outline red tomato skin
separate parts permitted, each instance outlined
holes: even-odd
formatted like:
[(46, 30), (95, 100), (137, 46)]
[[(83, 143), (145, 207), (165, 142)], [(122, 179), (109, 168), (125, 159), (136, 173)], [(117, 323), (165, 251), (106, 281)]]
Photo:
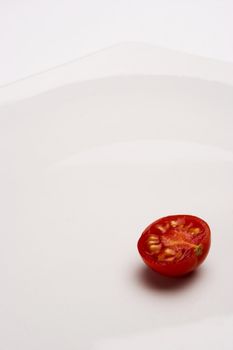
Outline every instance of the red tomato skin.
[[(143, 232), (141, 236), (138, 241), (137, 247), (140, 255), (147, 266), (153, 270), (163, 275), (175, 277), (185, 275), (189, 273), (198, 267), (205, 259), (208, 254), (210, 248), (211, 240), (211, 232), (209, 227), (207, 223), (203, 220), (195, 216), (191, 215), (180, 214), (178, 215), (166, 216), (155, 221), (146, 228)], [(202, 254), (198, 257), (193, 250), (182, 260), (177, 262), (164, 262), (162, 263), (155, 260), (152, 256), (148, 255), (144, 248), (145, 246), (145, 242), (149, 235), (154, 233), (158, 234), (158, 231), (156, 231), (156, 225), (159, 224), (170, 221), (179, 219), (181, 218), (190, 221), (195, 225), (197, 225), (203, 229), (203, 236), (201, 241), (197, 243), (202, 245)]]

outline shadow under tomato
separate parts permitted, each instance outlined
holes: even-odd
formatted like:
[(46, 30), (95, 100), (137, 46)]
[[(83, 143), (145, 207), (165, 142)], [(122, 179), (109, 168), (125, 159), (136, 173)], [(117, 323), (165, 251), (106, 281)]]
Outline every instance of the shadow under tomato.
[(172, 291), (180, 289), (183, 289), (194, 283), (198, 279), (199, 279), (201, 274), (202, 274), (201, 268), (198, 269), (186, 275), (177, 277), (169, 277), (161, 275), (145, 266), (140, 266), (142, 267), (138, 268), (137, 275), (138, 280), (140, 284), (142, 284), (149, 289), (159, 290)]

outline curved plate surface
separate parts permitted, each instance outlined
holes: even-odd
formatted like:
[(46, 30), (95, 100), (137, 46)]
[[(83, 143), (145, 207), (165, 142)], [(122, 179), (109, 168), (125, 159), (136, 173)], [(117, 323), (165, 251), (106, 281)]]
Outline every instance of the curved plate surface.
[[(172, 327), (219, 316), (224, 317), (231, 316), (233, 309), (232, 255), (233, 161), (233, 86), (196, 79), (172, 77), (135, 77), (114, 78), (78, 83), (1, 108), (0, 128), (1, 186), (0, 208), (2, 216), (0, 253), (1, 267), (0, 311), (1, 347), (7, 349), (92, 349), (102, 339), (108, 339), (155, 331), (161, 327)], [(193, 275), (177, 280), (160, 277), (144, 268), (136, 249), (136, 243), (144, 227), (157, 218), (174, 213), (190, 213), (201, 217), (208, 222), (212, 230), (212, 248), (204, 265)]]

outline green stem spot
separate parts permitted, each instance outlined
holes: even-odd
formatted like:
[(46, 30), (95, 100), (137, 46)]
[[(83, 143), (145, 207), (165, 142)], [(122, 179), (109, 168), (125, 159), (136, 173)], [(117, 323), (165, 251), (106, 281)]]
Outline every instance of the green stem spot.
[(202, 255), (203, 251), (203, 246), (200, 244), (194, 248), (194, 253), (195, 251), (196, 256), (198, 256)]

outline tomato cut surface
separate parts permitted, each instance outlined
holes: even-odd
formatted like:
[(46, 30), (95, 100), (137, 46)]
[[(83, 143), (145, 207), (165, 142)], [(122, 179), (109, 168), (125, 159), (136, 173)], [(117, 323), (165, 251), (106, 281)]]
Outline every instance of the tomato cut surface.
[(210, 229), (207, 223), (201, 219), (191, 215), (174, 215), (161, 218), (154, 222), (145, 229), (138, 241), (138, 250), (142, 258), (147, 265), (154, 270), (162, 274), (170, 276), (177, 276), (186, 274), (192, 271), (202, 263), (206, 257), (209, 251), (211, 239)]

